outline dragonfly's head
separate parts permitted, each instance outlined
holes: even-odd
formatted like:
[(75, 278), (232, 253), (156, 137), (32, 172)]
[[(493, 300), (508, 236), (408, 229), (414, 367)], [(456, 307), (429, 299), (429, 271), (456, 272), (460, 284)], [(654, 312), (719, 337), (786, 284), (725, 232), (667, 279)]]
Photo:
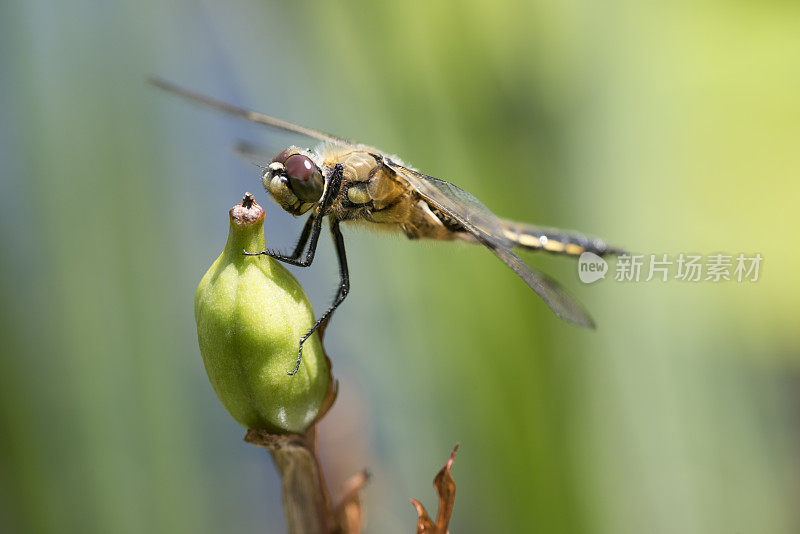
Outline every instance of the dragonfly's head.
[(321, 199), (324, 188), (324, 182), (321, 170), (311, 158), (295, 146), (284, 150), (277, 155), (263, 174), (263, 185), (279, 205), (285, 210), (295, 215), (301, 215), (313, 207)]

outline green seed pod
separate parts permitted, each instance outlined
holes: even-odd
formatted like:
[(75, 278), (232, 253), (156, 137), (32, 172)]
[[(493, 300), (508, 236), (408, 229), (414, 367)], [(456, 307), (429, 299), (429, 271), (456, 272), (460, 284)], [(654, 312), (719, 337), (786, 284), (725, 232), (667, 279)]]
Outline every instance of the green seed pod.
[(273, 433), (303, 433), (323, 411), (331, 385), (330, 367), (316, 332), (304, 343), (302, 363), (294, 376), (287, 375), (295, 366), (300, 338), (313, 326), (314, 316), (310, 303), (296, 279), (277, 261), (267, 255), (245, 256), (242, 251), (257, 252), (266, 249), (263, 229), (264, 212), (248, 192), (242, 203), (231, 208), (229, 234), (225, 249), (202, 278), (195, 296), (195, 312), (200, 350), (209, 379), (219, 399), (235, 420), (248, 429), (263, 429)]

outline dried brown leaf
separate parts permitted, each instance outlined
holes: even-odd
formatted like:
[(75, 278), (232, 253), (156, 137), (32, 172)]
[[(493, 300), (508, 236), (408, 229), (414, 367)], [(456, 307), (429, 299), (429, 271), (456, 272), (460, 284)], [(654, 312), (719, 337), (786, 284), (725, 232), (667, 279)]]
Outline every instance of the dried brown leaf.
[(459, 445), (456, 445), (444, 467), (439, 472), (434, 479), (434, 486), (439, 496), (439, 502), (437, 518), (435, 523), (431, 520), (424, 507), (420, 502), (412, 498), (411, 501), (417, 512), (418, 516), (418, 521), (417, 534), (447, 534), (449, 522), (453, 510), (455, 497), (455, 483), (451, 474), (451, 468)]
[(360, 499), (360, 491), (369, 479), (369, 474), (365, 469), (348, 478), (345, 482), (343, 490), (343, 494), (340, 502), (333, 510), (335, 521), (339, 530), (342, 534), (359, 534), (362, 530), (364, 521), (363, 512)]

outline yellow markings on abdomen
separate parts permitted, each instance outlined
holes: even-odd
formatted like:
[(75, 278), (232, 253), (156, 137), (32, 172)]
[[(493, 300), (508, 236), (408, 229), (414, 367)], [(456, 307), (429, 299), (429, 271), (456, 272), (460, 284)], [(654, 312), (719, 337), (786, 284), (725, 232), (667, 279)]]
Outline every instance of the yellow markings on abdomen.
[(602, 249), (592, 248), (594, 247), (587, 238), (580, 234), (561, 231), (556, 229), (546, 229), (508, 221), (501, 221), (504, 226), (504, 234), (507, 239), (522, 247), (542, 250), (552, 253), (573, 256), (579, 256), (588, 250), (602, 250), (598, 253), (603, 254)]
[(538, 237), (532, 234), (523, 233), (512, 230), (508, 228), (504, 228), (505, 237), (521, 246), (532, 248), (542, 248), (542, 243)]
[(553, 252), (564, 252), (565, 248), (565, 244), (561, 242), (551, 238), (545, 238), (543, 244), (543, 248), (548, 251)]
[(539, 238), (535, 236), (528, 234), (519, 234), (516, 240), (520, 245), (533, 248), (541, 248), (542, 244)]
[(581, 255), (585, 250), (585, 248), (581, 246), (574, 244), (571, 243), (566, 245), (565, 250), (566, 254), (573, 255)]

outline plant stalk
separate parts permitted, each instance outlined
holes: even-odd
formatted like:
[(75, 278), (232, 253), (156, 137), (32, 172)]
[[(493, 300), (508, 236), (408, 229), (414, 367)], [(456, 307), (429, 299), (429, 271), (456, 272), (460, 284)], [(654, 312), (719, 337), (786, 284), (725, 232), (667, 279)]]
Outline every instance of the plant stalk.
[(282, 484), (283, 506), (289, 534), (327, 534), (337, 531), (328, 493), (322, 476), (322, 472), (316, 450), (314, 435), (315, 427), (306, 435), (278, 435), (259, 430), (248, 430), (245, 441), (269, 450), (281, 478)]

